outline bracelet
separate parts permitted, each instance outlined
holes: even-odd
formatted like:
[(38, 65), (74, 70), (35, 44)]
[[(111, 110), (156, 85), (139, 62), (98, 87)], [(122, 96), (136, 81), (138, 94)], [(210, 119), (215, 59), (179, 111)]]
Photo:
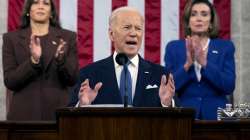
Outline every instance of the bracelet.
[(39, 60), (40, 62), (39, 58), (38, 60), (33, 59), (35, 58), (31, 56), (31, 60), (33, 64), (39, 64)]

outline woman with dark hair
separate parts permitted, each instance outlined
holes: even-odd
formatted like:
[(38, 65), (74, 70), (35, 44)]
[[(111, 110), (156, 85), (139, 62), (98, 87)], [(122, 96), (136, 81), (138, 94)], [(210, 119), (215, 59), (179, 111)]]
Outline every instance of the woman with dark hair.
[[(26, 3), (25, 3), (21, 18), (21, 23), (20, 27), (22, 28), (26, 28), (30, 26), (30, 20), (31, 20), (29, 15), (31, 7), (34, 2), (39, 2), (36, 0), (26, 0)], [(51, 2), (50, 2), (51, 4), (50, 17), (49, 21), (50, 20), (49, 24), (52, 26), (56, 27), (61, 28), (58, 20), (58, 16), (56, 10), (55, 3), (51, 0)], [(48, 3), (50, 0), (47, 0)]]
[(7, 88), (13, 91), (13, 95), (7, 117), (8, 120), (51, 120), (55, 119), (55, 112), (56, 108), (66, 106), (69, 99), (69, 87), (75, 84), (78, 74), (78, 63), (76, 45), (76, 36), (73, 32), (60, 28), (53, 0), (26, 0), (22, 16), (22, 22), (20, 28), (16, 31), (7, 33), (3, 35), (3, 52), (2, 56), (3, 61), (4, 81)]
[(217, 117), (217, 108), (220, 107), (224, 108), (228, 101), (226, 96), (233, 93), (235, 86), (235, 80), (236, 76), (235, 71), (235, 64), (234, 55), (235, 49), (233, 43), (229, 40), (218, 39), (218, 21), (215, 9), (211, 3), (207, 0), (194, 0), (186, 4), (183, 21), (186, 40), (178, 40), (169, 42), (166, 47), (165, 53), (165, 61), (166, 69), (172, 73), (174, 78), (177, 95), (178, 96), (183, 107), (193, 107), (196, 111), (196, 119), (215, 120)]

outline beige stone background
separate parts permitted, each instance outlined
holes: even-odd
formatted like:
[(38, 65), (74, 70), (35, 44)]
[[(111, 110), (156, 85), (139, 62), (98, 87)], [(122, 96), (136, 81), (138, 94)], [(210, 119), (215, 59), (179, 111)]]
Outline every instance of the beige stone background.
[[(250, 0), (230, 0), (232, 1), (232, 5), (231, 16), (232, 14), (231, 23), (231, 29), (232, 33), (231, 36), (234, 43), (236, 47), (236, 53), (235, 55), (237, 67), (237, 80), (236, 89), (234, 93), (234, 103), (236, 104), (243, 103), (247, 102), (250, 103), (250, 7)], [(0, 120), (5, 120), (6, 118), (6, 92), (5, 88), (3, 84), (2, 73), (2, 58), (0, 57), (0, 92)], [(6, 11), (7, 6), (6, 1), (1, 0), (0, 3), (0, 46), (3, 46), (2, 45), (2, 34), (7, 31), (5, 29), (7, 21), (5, 21), (7, 14), (6, 16), (4, 11)], [(2, 48), (0, 47), (0, 54), (2, 54)]]
[(3, 76), (2, 63), (2, 34), (7, 31), (5, 29), (7, 22), (6, 20), (5, 22), (6, 16), (7, 16), (5, 11), (6, 11), (7, 6), (6, 1), (2, 1), (2, 0), (0, 2), (0, 47), (1, 45), (0, 50), (0, 120), (5, 120), (6, 118), (6, 92), (3, 82), (3, 78), (2, 74)]
[(250, 7), (249, 9), (250, 4), (250, 0), (232, 0), (232, 19), (231, 17), (232, 23), (231, 27), (232, 35), (232, 39), (236, 47), (236, 55), (235, 55), (237, 67), (237, 78), (236, 89), (234, 93), (234, 102), (235, 104), (246, 103), (250, 103)]

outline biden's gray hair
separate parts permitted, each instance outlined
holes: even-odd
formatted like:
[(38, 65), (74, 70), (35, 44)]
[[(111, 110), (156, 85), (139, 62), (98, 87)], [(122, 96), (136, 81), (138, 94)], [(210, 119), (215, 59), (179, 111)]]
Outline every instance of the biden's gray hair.
[(111, 14), (109, 18), (109, 26), (111, 27), (115, 19), (119, 13), (124, 12), (133, 11), (139, 13), (139, 15), (140, 15), (143, 22), (144, 22), (144, 18), (140, 12), (139, 10), (134, 7), (126, 6), (122, 6), (124, 7), (120, 7), (114, 10)]

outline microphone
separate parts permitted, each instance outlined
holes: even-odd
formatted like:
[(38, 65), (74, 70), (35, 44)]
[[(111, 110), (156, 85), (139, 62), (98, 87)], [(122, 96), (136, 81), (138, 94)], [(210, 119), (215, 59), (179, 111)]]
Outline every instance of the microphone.
[(128, 62), (128, 58), (126, 54), (124, 53), (120, 53), (118, 54), (117, 55), (115, 59), (116, 61), (119, 65), (123, 65), (123, 66)]
[[(118, 64), (123, 66), (123, 68), (124, 68), (129, 60), (128, 59), (127, 55), (124, 53), (118, 53), (115, 59)], [(124, 98), (124, 107), (128, 107), (128, 100), (127, 85), (127, 77), (126, 79), (127, 75), (127, 71), (125, 71), (125, 82), (124, 80), (125, 84), (125, 94), (123, 98)]]

